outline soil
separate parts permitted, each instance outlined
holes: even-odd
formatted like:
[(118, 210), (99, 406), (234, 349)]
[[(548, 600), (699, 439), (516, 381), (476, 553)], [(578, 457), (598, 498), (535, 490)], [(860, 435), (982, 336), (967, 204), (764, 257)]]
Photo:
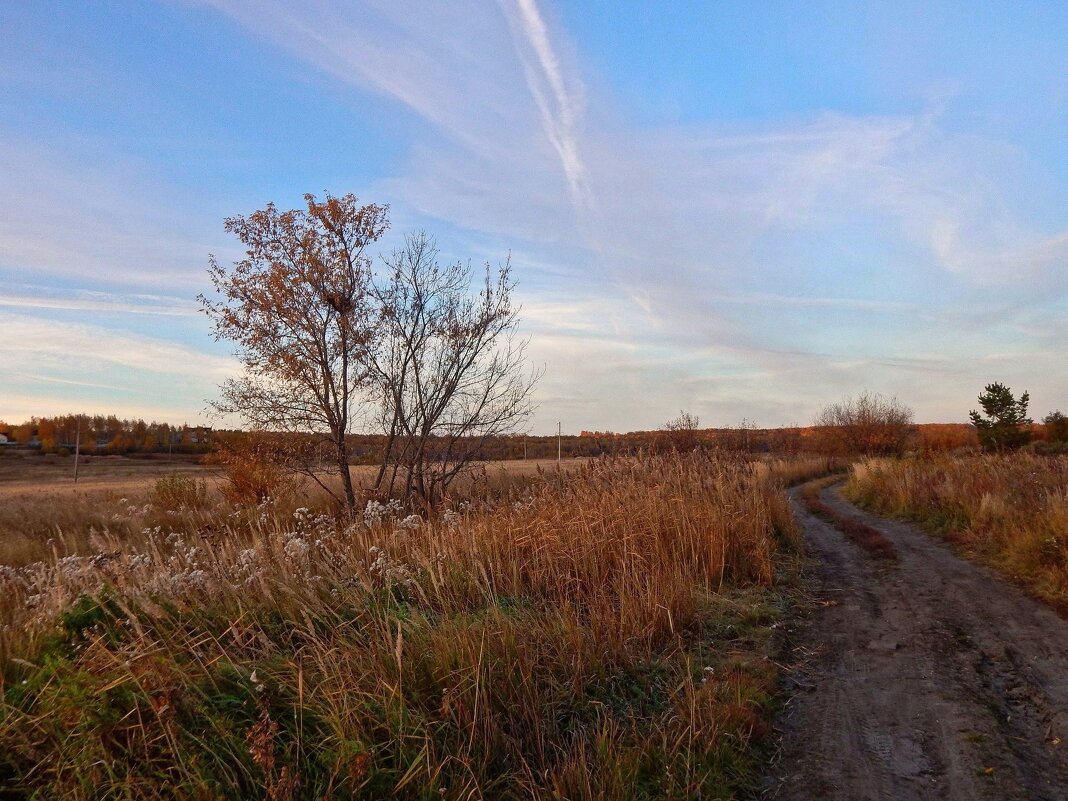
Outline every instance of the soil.
[(979, 799), (1057, 801), (1068, 799), (1068, 622), (979, 565), (965, 561), (912, 525), (871, 516), (848, 503), (835, 486), (822, 491), (820, 498), (838, 514), (860, 520), (889, 538), (900, 560), (895, 566), (872, 557), (831, 525), (805, 511), (794, 492), (792, 502), (812, 559), (807, 582), (815, 610), (790, 633), (793, 668), (786, 682), (790, 698), (780, 719), (781, 745), (765, 797), (785, 801), (893, 799)]

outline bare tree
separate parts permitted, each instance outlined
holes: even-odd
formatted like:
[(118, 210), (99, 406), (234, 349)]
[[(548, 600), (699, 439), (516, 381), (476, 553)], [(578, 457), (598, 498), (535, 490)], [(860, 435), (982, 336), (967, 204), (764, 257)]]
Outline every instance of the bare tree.
[(815, 425), (823, 429), (839, 447), (849, 453), (882, 454), (902, 453), (913, 430), (913, 410), (893, 397), (887, 398), (877, 393), (865, 392), (855, 398), (847, 397), (841, 401), (824, 407), (816, 416)]
[(494, 273), (487, 264), (480, 291), (473, 293), (471, 268), (458, 264), (441, 267), (434, 241), (423, 232), (406, 238), (405, 245), (385, 260), (389, 272), (378, 281), (373, 290), (381, 311), (381, 335), (370, 363), (381, 401), (381, 424), (387, 438), (376, 486), (394, 493), (399, 479), (404, 497), (415, 496), (429, 509), (441, 498), (457, 475), (478, 456), (488, 438), (514, 432), (526, 422), (533, 410), (530, 394), (541, 373), (525, 370), (525, 342), (517, 339), (518, 308), (511, 304), (513, 285), (508, 262)]
[[(209, 272), (219, 299), (198, 298), (213, 323), (215, 339), (235, 341), (243, 375), (222, 384), (222, 399), (211, 404), (218, 413), (239, 415), (254, 428), (274, 431), (312, 433), (329, 445), (342, 488), (343, 501), (351, 510), (355, 505), (346, 442), (355, 408), (369, 379), (368, 354), (375, 340), (377, 312), (372, 303), (370, 261), (364, 254), (365, 247), (379, 238), (388, 227), (387, 206), (360, 205), (352, 194), (337, 198), (328, 195), (322, 203), (308, 193), (306, 210), (278, 211), (273, 204), (246, 217), (227, 218), (224, 226), (247, 247), (246, 256), (227, 270), (211, 257)], [(307, 473), (331, 493), (335, 494), (309, 467)]]
[(694, 450), (700, 444), (698, 439), (699, 421), (698, 416), (681, 410), (679, 416), (665, 424), (662, 430), (667, 433), (668, 444), (671, 449), (682, 452)]

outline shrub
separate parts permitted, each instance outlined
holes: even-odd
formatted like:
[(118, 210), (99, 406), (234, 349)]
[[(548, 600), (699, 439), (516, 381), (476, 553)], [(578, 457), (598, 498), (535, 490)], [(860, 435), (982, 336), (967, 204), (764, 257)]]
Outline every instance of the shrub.
[(699, 427), (699, 416), (681, 410), (679, 416), (665, 424), (662, 429), (664, 433), (663, 439), (657, 438), (658, 450), (672, 450), (680, 452), (689, 452), (698, 447), (700, 443), (698, 435)]
[(893, 397), (887, 398), (877, 393), (865, 392), (855, 398), (848, 397), (841, 401), (824, 407), (816, 416), (815, 425), (821, 430), (822, 438), (830, 447), (825, 449), (839, 452), (878, 455), (898, 454), (903, 452), (913, 431), (913, 410)]
[(941, 453), (966, 449), (978, 449), (979, 441), (974, 426), (963, 423), (956, 424), (924, 424), (917, 426), (916, 433), (914, 440), (916, 450), (922, 453), (929, 454)]
[(1046, 431), (1049, 441), (1057, 443), (1061, 443), (1068, 442), (1068, 417), (1059, 411), (1055, 411), (1048, 414), (1043, 421), (1046, 427)]
[(207, 487), (206, 482), (178, 473), (173, 473), (157, 479), (149, 496), (149, 500), (152, 505), (162, 510), (175, 511), (183, 509), (194, 509), (202, 506), (207, 497)]
[(226, 481), (220, 488), (223, 495), (231, 503), (238, 506), (253, 506), (269, 498), (276, 499), (288, 498), (295, 493), (296, 479), (293, 468), (286, 461), (285, 450), (286, 444), (279, 438), (263, 433), (257, 433), (228, 445), (218, 458), (224, 467)]

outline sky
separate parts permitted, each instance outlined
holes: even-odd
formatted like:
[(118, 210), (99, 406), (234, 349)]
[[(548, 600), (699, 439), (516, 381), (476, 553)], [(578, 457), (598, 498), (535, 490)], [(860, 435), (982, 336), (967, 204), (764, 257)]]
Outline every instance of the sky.
[(220, 382), (240, 371), (227, 342), (216, 342), (195, 298), (208, 290), (208, 254), (225, 263), (242, 255), (222, 219), (264, 207), (297, 208), (305, 192), (343, 194), (390, 205), (392, 226), (374, 254), (385, 254), (416, 229), (435, 235), (444, 259), (496, 264), (511, 256), (530, 362), (545, 371), (537, 390), (533, 432), (655, 429), (685, 409), (707, 426), (809, 424), (821, 406), (865, 390), (899, 398), (924, 422), (964, 422), (984, 385), (996, 380), (1031, 394), (1032, 417), (1068, 405), (1068, 4), (1061, 2), (634, 2), (525, 0), (96, 2), (11, 1), (0, 4), (0, 420), (77, 411), (177, 422), (211, 422), (205, 411)]

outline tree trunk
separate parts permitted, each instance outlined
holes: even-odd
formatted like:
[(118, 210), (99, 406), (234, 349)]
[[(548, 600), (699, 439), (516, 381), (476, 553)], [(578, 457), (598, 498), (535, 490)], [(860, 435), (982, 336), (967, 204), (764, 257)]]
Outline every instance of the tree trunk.
[[(395, 411), (393, 421), (384, 447), (382, 452), (381, 463), (374, 486), (376, 491), (380, 490), (383, 483), (388, 464), (392, 455), (393, 448), (397, 435), (398, 415)], [(390, 486), (390, 491), (392, 492), (393, 483), (391, 479)], [(394, 476), (397, 473), (394, 467)]]
[(355, 512), (356, 502), (348, 460), (348, 455), (346, 446), (343, 438), (336, 443), (337, 447), (338, 468), (341, 477), (346, 507), (351, 512)]

